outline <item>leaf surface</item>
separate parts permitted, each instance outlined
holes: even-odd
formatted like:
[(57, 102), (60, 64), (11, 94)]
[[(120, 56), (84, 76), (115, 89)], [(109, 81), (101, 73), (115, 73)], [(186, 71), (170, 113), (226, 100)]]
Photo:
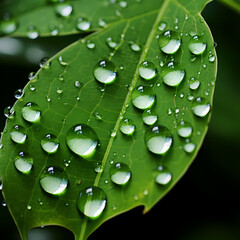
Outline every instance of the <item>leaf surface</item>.
[[(98, 227), (107, 220), (119, 214), (141, 205), (145, 206), (145, 213), (149, 210), (173, 187), (186, 171), (195, 157), (206, 134), (211, 112), (204, 117), (200, 117), (193, 115), (193, 107), (200, 98), (212, 107), (212, 101), (216, 76), (216, 56), (210, 31), (200, 14), (203, 8), (208, 1), (204, 0), (193, 1), (183, 0), (179, 1), (171, 0), (164, 0), (159, 7), (134, 17), (130, 16), (121, 20), (108, 25), (108, 27), (72, 44), (48, 61), (49, 65), (39, 70), (36, 77), (27, 84), (24, 89), (24, 95), (14, 104), (15, 116), (8, 119), (1, 141), (0, 160), (0, 173), (3, 183), (3, 192), (10, 211), (14, 218), (23, 240), (27, 239), (28, 231), (33, 227), (45, 225), (59, 225), (67, 228), (73, 232), (76, 239), (86, 239)], [(158, 119), (154, 126), (164, 126), (172, 136), (173, 141), (168, 151), (162, 155), (151, 153), (146, 146), (147, 141), (146, 137), (152, 127), (146, 125), (142, 118), (142, 110), (137, 109), (132, 103), (133, 93), (140, 85), (154, 92), (155, 100), (151, 110), (156, 112)], [(67, 146), (66, 138), (69, 129), (76, 124), (86, 124), (94, 130), (98, 137), (100, 145), (90, 160), (73, 153)], [(79, 195), (84, 189), (92, 186), (99, 187), (104, 191), (107, 197), (107, 204), (100, 217), (94, 220), (90, 219), (80, 212), (77, 207), (77, 202)], [(43, 170), (50, 166), (56, 166), (65, 170), (68, 177), (68, 186), (65, 193), (59, 196), (54, 196), (45, 192), (40, 186), (39, 179)], [(179, 63), (185, 71), (185, 76), (181, 83), (176, 87), (167, 86), (163, 81), (164, 68), (161, 64), (173, 61)], [(181, 46), (175, 54), (171, 55), (163, 53), (159, 48), (159, 36), (166, 30), (176, 31), (181, 37)], [(96, 65), (103, 60), (112, 62), (116, 67), (116, 80), (111, 84), (104, 85), (96, 80), (93, 73)], [(130, 181), (124, 186), (119, 186), (112, 182), (109, 173), (111, 167), (118, 162), (127, 164), (131, 171)], [(38, 104), (41, 112), (40, 122), (30, 123), (22, 118), (22, 108), (29, 102)], [(33, 168), (29, 174), (23, 174), (16, 169), (14, 162), (20, 152), (28, 153), (33, 159)], [(47, 134), (54, 134), (58, 138), (60, 146), (56, 153), (48, 154), (43, 151), (40, 142)], [(156, 78), (150, 80), (145, 80), (139, 76), (139, 66), (145, 61), (153, 63), (157, 70)], [(202, 55), (194, 56), (189, 49), (189, 44), (195, 34), (201, 36), (207, 47)], [(10, 139), (10, 134), (15, 125), (22, 125), (25, 129), (27, 137), (25, 144), (17, 144)], [(171, 173), (172, 179), (166, 186), (156, 183), (156, 176), (161, 166)], [(120, 131), (122, 118), (127, 118), (134, 122), (136, 129), (133, 135), (127, 136)], [(192, 136), (186, 138), (180, 137), (178, 133), (178, 128), (183, 121), (190, 124), (193, 130)], [(200, 81), (200, 86), (195, 90), (189, 89), (189, 81), (192, 77)], [(109, 37), (119, 44), (114, 48), (110, 48), (106, 42)], [(131, 49), (132, 42), (137, 43), (142, 49), (137, 52)], [(192, 152), (186, 152), (186, 147), (188, 143), (193, 143), (195, 148)], [(87, 43), (94, 43), (95, 47), (91, 49), (87, 48)], [(101, 164), (101, 171), (93, 170)], [(157, 142), (157, 149), (161, 142)]]

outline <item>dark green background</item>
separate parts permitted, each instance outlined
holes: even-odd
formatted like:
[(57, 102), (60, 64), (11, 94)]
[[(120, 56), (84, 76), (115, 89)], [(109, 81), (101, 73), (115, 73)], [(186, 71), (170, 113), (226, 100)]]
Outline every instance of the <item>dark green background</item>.
[[(214, 1), (207, 6), (203, 14), (211, 29), (217, 45), (219, 65), (212, 119), (206, 139), (196, 159), (186, 174), (168, 195), (161, 200), (148, 214), (142, 216), (142, 208), (138, 208), (114, 218), (103, 224), (88, 240), (143, 239), (194, 240), (240, 240), (240, 199), (239, 195), (240, 189), (240, 156), (239, 152), (240, 144), (240, 103), (239, 60), (240, 49), (239, 45), (240, 29), (240, 16), (234, 12)], [(12, 56), (1, 53), (1, 48), (8, 49), (0, 40), (0, 55), (1, 89), (0, 100), (1, 113), (6, 106), (13, 104), (15, 100), (13, 94), (15, 90), (24, 86), (28, 80), (28, 73), (37, 70), (41, 56), (51, 56), (65, 46), (81, 37), (79, 36), (70, 37), (38, 39), (33, 41), (21, 39), (21, 43), (23, 47), (22, 53)], [(73, 236), (69, 232), (62, 229), (57, 231), (54, 227), (45, 227), (31, 232), (29, 240), (72, 240)], [(15, 225), (6, 207), (0, 206), (0, 239), (15, 240), (19, 239)], [(4, 128), (5, 119), (3, 113), (0, 119), (1, 129)], [(9, 51), (13, 50), (10, 45)], [(2, 203), (2, 195), (0, 200)]]

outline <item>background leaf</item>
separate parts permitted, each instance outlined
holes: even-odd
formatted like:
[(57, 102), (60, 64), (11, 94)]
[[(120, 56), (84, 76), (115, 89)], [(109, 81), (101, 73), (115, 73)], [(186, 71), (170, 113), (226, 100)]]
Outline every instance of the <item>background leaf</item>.
[[(93, 84), (94, 88), (89, 88), (92, 93), (93, 91), (95, 98), (97, 95), (97, 93), (106, 97), (106, 101), (110, 101), (107, 98), (111, 99), (114, 105), (112, 93), (117, 90), (118, 96), (122, 93), (124, 97), (128, 91), (124, 86), (129, 83), (129, 79), (131, 80), (133, 75), (137, 68), (137, 63), (142, 61), (145, 56), (145, 50), (142, 55), (138, 55), (134, 53), (132, 53), (130, 48), (124, 47), (123, 48), (124, 44), (128, 45), (128, 42), (124, 40), (126, 40), (128, 36), (128, 28), (132, 23), (134, 27), (138, 23), (138, 19), (134, 20), (129, 20), (128, 22), (129, 26), (124, 22), (115, 25), (114, 28), (110, 28), (103, 32), (93, 36), (90, 36), (87, 40), (96, 40), (96, 47), (95, 52), (91, 54), (87, 48), (86, 49), (85, 43), (78, 42), (65, 50), (53, 59), (52, 60), (52, 64), (49, 70), (44, 69), (39, 72), (39, 80), (34, 83), (37, 91), (39, 88), (40, 94), (36, 95), (28, 90), (27, 86), (25, 90), (25, 96), (15, 105), (16, 113), (18, 114), (13, 122), (10, 121), (9, 122), (9, 128), (10, 130), (11, 124), (15, 124), (14, 121), (20, 120), (22, 124), (28, 126), (20, 118), (18, 109), (21, 109), (24, 103), (30, 100), (37, 102), (41, 105), (41, 109), (47, 109), (46, 105), (55, 110), (56, 112), (56, 109), (61, 116), (61, 112), (67, 111), (72, 108), (70, 104), (77, 101), (73, 98), (74, 80), (79, 78), (87, 82), (87, 77), (92, 76), (92, 72), (94, 65), (90, 66), (85, 65), (84, 69), (84, 73), (79, 72), (79, 66), (83, 68), (85, 62), (91, 63), (92, 61), (86, 61), (85, 57), (83, 59), (82, 55), (90, 58), (94, 58), (94, 63), (95, 63), (102, 59), (102, 58), (110, 56), (114, 61), (115, 57), (119, 63), (124, 62), (123, 66), (119, 66), (119, 74), (118, 78), (122, 85), (118, 86), (115, 85), (107, 87), (103, 93), (96, 90), (96, 83), (90, 81), (90, 84)], [(182, 100), (179, 94), (186, 96), (189, 90), (186, 79), (185, 83), (177, 89), (177, 91), (170, 89), (163, 85), (159, 87), (156, 85), (154, 86), (158, 99), (164, 96), (164, 101), (169, 102), (169, 105), (165, 106), (162, 103), (161, 109), (157, 107), (156, 111), (159, 112), (161, 123), (171, 129), (174, 134), (174, 150), (166, 155), (166, 164), (168, 168), (172, 171), (174, 178), (172, 184), (173, 185), (178, 179), (192, 160), (193, 156), (189, 155), (189, 156), (177, 147), (182, 145), (183, 141), (177, 137), (174, 127), (173, 121), (179, 120), (177, 116), (173, 114), (169, 117), (167, 113), (169, 108), (176, 108), (182, 109), (188, 104), (188, 109), (184, 113), (185, 117), (194, 125), (194, 129), (200, 130), (200, 134), (193, 135), (192, 140), (198, 143), (202, 138), (206, 130), (205, 122), (208, 122), (208, 117), (204, 120), (197, 120), (195, 123), (192, 119), (192, 114), (190, 110), (191, 106), (191, 102), (188, 102), (186, 99)], [(132, 207), (135, 206), (144, 204), (148, 210), (156, 201), (168, 191), (171, 186), (165, 189), (159, 188), (159, 186), (153, 185), (153, 181), (152, 172), (161, 162), (153, 162), (151, 166), (149, 162), (146, 166), (144, 163), (145, 159), (149, 159), (149, 154), (144, 148), (143, 156), (147, 157), (143, 157), (142, 162), (146, 168), (146, 173), (148, 172), (147, 176), (151, 179), (150, 183), (142, 178), (142, 173), (140, 177), (138, 183), (132, 181), (130, 187), (121, 191), (121, 194), (127, 194), (127, 191), (129, 191), (131, 197), (129, 202)], [(178, 23), (175, 18), (174, 21), (170, 21), (169, 17), (170, 15), (172, 20), (172, 11), (176, 10), (174, 2), (173, 5), (166, 12), (164, 11), (163, 19), (158, 19), (159, 21), (162, 20), (166, 21), (168, 24), (168, 28), (173, 29), (175, 28), (175, 25), (181, 28), (184, 24), (184, 29), (187, 33), (192, 30), (197, 32), (204, 31), (206, 37), (208, 34), (208, 47), (213, 51), (212, 41), (209, 35), (208, 29), (201, 19), (201, 17), (197, 14), (196, 10), (193, 10), (195, 16), (189, 16), (186, 20), (186, 12), (177, 8), (179, 10), (174, 14), (178, 19)], [(189, 52), (187, 44), (183, 45), (183, 49), (180, 54), (175, 57), (181, 60), (187, 71), (187, 75), (191, 69), (197, 74), (199, 70), (199, 62), (202, 67), (201, 59), (199, 58), (192, 63), (190, 62), (191, 56)], [(99, 219), (95, 222), (90, 224), (88, 229), (89, 233), (93, 229), (99, 224), (106, 219), (115, 214), (120, 212), (125, 211), (130, 208), (125, 206), (116, 206), (116, 209), (112, 209), (114, 203), (114, 197), (119, 198), (117, 196), (119, 192), (116, 192), (116, 196), (111, 196), (113, 199), (108, 199), (108, 209), (105, 214)], [(57, 224), (62, 225), (64, 220), (64, 226), (68, 227), (67, 225), (73, 225), (70, 221), (66, 224), (66, 219), (61, 219), (57, 217), (52, 212), (52, 216), (55, 222), (47, 217), (46, 214), (41, 214), (37, 214), (41, 220), (35, 218), (34, 221), (25, 221), (25, 224), (29, 224), (29, 226), (25, 226), (25, 231), (29, 228), (40, 224), (40, 220), (44, 224)], [(120, 46), (112, 57), (111, 50), (106, 46), (100, 43), (104, 43), (109, 32), (113, 37), (115, 33), (119, 39), (119, 33), (123, 33), (125, 29), (126, 32), (125, 37)], [(204, 79), (212, 80), (209, 82), (205, 82), (202, 80), (201, 88), (198, 94), (209, 98), (211, 102), (211, 96), (208, 92), (208, 96), (205, 92), (204, 85), (209, 87), (208, 84), (212, 82), (215, 78), (215, 74), (214, 67), (212, 70), (211, 67), (215, 64), (207, 62), (210, 67), (205, 69), (207, 71), (202, 70), (200, 76)], [(137, 126), (137, 130), (136, 134), (141, 134), (137, 136), (143, 135), (145, 128), (140, 120), (141, 120), (141, 114), (130, 106), (127, 110), (127, 114), (130, 114), (131, 118), (134, 119)], [(67, 84), (63, 85), (63, 94), (69, 90), (71, 90), (71, 96), (67, 96), (63, 95), (60, 104), (56, 99), (58, 95), (57, 95), (55, 86), (58, 87), (59, 81), (57, 78), (60, 73), (64, 73), (64, 78)], [(144, 29), (148, 29), (147, 25), (143, 28), (144, 24), (152, 24), (150, 20), (141, 23), (141, 29), (137, 29), (138, 31), (142, 31), (145, 33), (139, 32), (135, 33), (138, 37), (140, 36), (143, 38), (139, 39), (139, 44), (143, 46), (144, 42), (148, 42), (145, 48), (146, 50), (150, 42), (146, 40), (146, 31), (143, 31)], [(107, 125), (107, 120), (103, 117), (101, 128), (108, 129), (110, 130), (105, 133), (102, 132), (99, 136), (101, 135), (101, 143), (105, 142), (104, 141), (104, 134), (105, 134), (107, 139), (110, 137), (110, 132), (113, 128), (112, 124)], [(32, 129), (37, 128), (35, 129), (41, 128), (41, 133), (43, 133), (43, 129), (47, 130), (50, 126), (48, 120), (46, 125), (44, 122), (44, 118), (42, 118), (41, 123), (28, 128), (28, 135), (31, 135)], [(124, 142), (129, 140), (126, 140), (119, 132), (116, 138), (113, 142), (113, 148), (115, 147), (114, 142), (117, 146), (117, 154), (122, 158), (125, 153), (121, 152), (122, 150), (118, 149), (119, 144), (116, 142), (120, 141)], [(156, 67), (158, 65), (158, 61), (155, 57), (155, 52), (157, 48), (157, 40), (153, 40), (153, 47), (151, 44), (151, 49), (154, 49), (154, 51), (150, 52), (148, 58), (155, 63)], [(24, 218), (31, 214), (35, 211), (38, 212), (42, 212), (38, 209), (42, 209), (37, 204), (33, 202), (32, 208), (29, 214), (27, 210), (25, 210)], [(113, 185), (105, 185), (104, 173), (108, 178), (107, 167), (111, 166), (107, 163), (105, 167), (106, 172), (103, 172), (102, 183), (102, 188), (111, 189)], [(54, 131), (59, 132), (57, 129), (61, 129), (63, 117), (59, 116), (59, 120), (53, 123)], [(71, 166), (67, 169), (71, 176), (78, 176), (77, 174), (73, 174), (70, 172), (75, 170), (74, 164), (79, 165), (81, 163), (76, 158), (76, 162), (72, 161)], [(199, 25), (199, 29), (192, 29), (191, 24), (187, 24), (191, 18), (196, 19)], [(57, 58), (61, 55), (65, 61), (69, 64), (67, 68), (65, 68), (59, 64)], [(36, 196), (41, 196), (48, 199), (45, 201), (49, 201), (48, 196), (44, 195), (39, 187), (33, 190), (36, 190), (38, 194), (33, 194)], [(45, 114), (45, 122), (48, 117), (52, 119), (55, 114), (48, 109)], [(77, 111), (78, 107), (74, 107), (72, 113), (70, 121), (73, 121), (74, 115), (79, 113)], [(137, 194), (139, 201), (134, 200), (135, 193), (131, 192), (131, 189), (139, 189)], [(135, 161), (135, 167), (132, 168), (136, 170), (140, 160), (133, 156), (136, 160)], [(149, 14), (148, 18), (155, 20), (157, 14)], [(64, 128), (68, 128), (73, 123), (65, 121)], [(63, 199), (61, 196), (59, 203), (63, 205), (66, 200), (63, 195)], [(38, 152), (37, 156), (39, 157), (43, 155), (42, 150), (38, 147)], [(147, 197), (150, 195), (149, 191), (156, 191), (156, 196)], [(37, 141), (31, 144), (35, 145), (37, 143), (39, 147), (39, 141), (42, 136), (36, 136), (40, 139), (35, 140), (33, 141)], [(75, 192), (77, 187), (71, 185), (69, 190)], [(136, 41), (137, 37), (134, 36), (134, 32), (131, 31), (131, 39), (128, 40), (134, 39)], [(105, 116), (107, 117), (111, 117), (116, 119), (119, 113), (119, 109), (114, 118), (114, 113), (112, 113), (112, 116)], [(183, 43), (190, 39), (190, 36), (185, 36), (184, 35)], [(91, 174), (95, 174), (92, 170), (93, 166), (90, 164), (91, 166), (84, 166), (84, 167), (91, 169)], [(7, 187), (7, 181), (4, 180), (4, 189), (10, 189), (10, 187)], [(128, 61), (120, 59), (125, 56), (131, 56), (131, 58), (129, 57)], [(25, 209), (26, 209), (26, 201), (22, 202), (22, 209)], [(84, 107), (85, 105), (83, 100), (87, 98), (82, 97), (79, 103), (83, 104)], [(181, 154), (187, 161), (184, 163), (181, 162)], [(15, 171), (14, 167), (9, 165), (9, 171)], [(118, 107), (122, 108), (122, 104), (113, 107), (115, 111)], [(39, 175), (40, 170), (44, 166), (42, 164), (39, 168), (37, 175)], [(206, 54), (203, 59), (208, 61), (208, 54)], [(46, 101), (46, 96), (50, 97), (51, 101), (49, 102)], [(51, 82), (51, 87), (46, 83), (50, 79), (54, 79), (49, 81)], [(90, 122), (98, 121), (95, 119), (90, 117)], [(11, 204), (8, 206), (14, 211), (15, 206), (11, 206)], [(70, 182), (74, 182), (75, 177), (71, 177)], [(74, 230), (69, 227), (77, 235), (76, 232), (80, 230), (78, 229)], [(65, 108), (62, 107), (62, 103), (67, 103)], [(127, 72), (126, 69), (131, 64), (131, 68)], [(143, 83), (142, 79), (137, 79), (139, 83)], [(56, 203), (56, 199), (52, 199), (52, 204)], [(123, 67), (122, 76), (120, 73), (121, 67)], [(97, 133), (101, 132), (101, 129), (96, 129)], [(115, 152), (112, 148), (113, 153), (111, 157), (115, 156), (114, 153)], [(6, 135), (6, 142), (10, 138)], [(30, 149), (31, 149), (31, 146), (23, 146)], [(81, 51), (81, 56), (78, 55), (80, 49)], [(177, 161), (171, 161), (171, 159), (177, 159)], [(101, 56), (101, 58), (97, 59), (96, 56)], [(59, 128), (56, 126), (61, 122)], [(71, 154), (68, 152), (64, 152), (64, 154)], [(192, 12), (190, 10), (192, 6), (191, 5), (188, 11)], [(160, 58), (164, 58), (164, 55), (161, 55)], [(102, 46), (98, 50), (97, 46)], [(115, 104), (119, 104), (119, 99)], [(104, 123), (107, 127), (102, 127)], [(135, 137), (130, 140), (135, 141)], [(161, 160), (165, 163), (165, 158)], [(46, 208), (51, 208), (51, 204)], [(144, 144), (142, 139), (138, 139), (143, 143)], [(137, 169), (135, 175), (137, 178)], [(140, 187), (139, 185), (140, 181), (142, 183)], [(83, 188), (83, 185), (80, 185), (81, 189)], [(76, 212), (76, 213), (79, 219), (79, 214)], [(5, 146), (4, 141), (3, 137), (3, 145)], [(69, 192), (66, 197), (70, 196)], [(156, 25), (154, 25), (154, 29), (156, 29)], [(117, 54), (122, 50), (121, 54)], [(181, 58), (181, 54), (185, 55)], [(100, 123), (96, 123), (96, 124), (100, 126)], [(138, 146), (142, 146), (140, 142)], [(102, 144), (103, 150), (104, 148), (104, 144)], [(65, 155), (61, 154), (61, 158)], [(86, 179), (82, 175), (81, 178)], [(138, 185), (134, 188), (134, 184)], [(84, 55), (84, 52), (89, 53)], [(92, 108), (95, 108), (94, 103)], [(125, 148), (123, 152), (127, 151)], [(118, 29), (117, 33), (114, 32)], [(86, 122), (87, 118), (83, 121)], [(184, 37), (187, 39), (184, 41)], [(73, 84), (69, 84), (70, 81)], [(6, 147), (3, 147), (3, 151)], [(57, 158), (57, 154), (54, 158)], [(148, 166), (150, 170), (147, 170)], [(82, 184), (88, 184), (83, 182)], [(61, 212), (62, 214), (62, 209), (61, 205)], [(124, 50), (126, 52), (124, 55)], [(82, 95), (83, 90), (81, 90)], [(19, 209), (19, 204), (17, 208)], [(69, 214), (68, 210), (68, 212), (65, 214)], [(38, 223), (33, 223), (36, 221)], [(41, 96), (41, 99), (38, 97)], [(87, 177), (90, 179), (90, 176)], [(76, 196), (73, 198), (76, 199)], [(150, 35), (151, 37), (152, 31)], [(17, 149), (14, 151), (18, 151)], [(88, 163), (84, 163), (88, 165)], [(97, 224), (94, 226), (92, 225)], [(133, 174), (134, 177), (134, 171)]]

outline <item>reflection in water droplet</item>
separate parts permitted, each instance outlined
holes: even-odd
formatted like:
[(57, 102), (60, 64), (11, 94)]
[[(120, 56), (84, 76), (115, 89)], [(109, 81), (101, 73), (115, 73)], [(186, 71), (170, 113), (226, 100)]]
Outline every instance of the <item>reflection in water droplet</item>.
[(205, 50), (207, 45), (202, 39), (203, 38), (196, 35), (189, 41), (189, 46), (188, 46), (190, 51), (194, 54), (196, 55), (200, 55), (204, 53)]
[(157, 73), (157, 70), (154, 64), (151, 62), (144, 61), (144, 62), (139, 65), (139, 74), (142, 78), (146, 80), (150, 80), (156, 77)]
[(45, 151), (50, 154), (53, 153), (54, 153), (58, 150), (59, 144), (59, 142), (56, 136), (52, 134), (47, 134), (44, 139), (41, 140), (41, 145), (44, 151)]
[(67, 134), (67, 138), (66, 139), (68, 147), (75, 153), (80, 156), (86, 159), (92, 157), (96, 150), (96, 148), (99, 142), (98, 138), (96, 134), (92, 128), (87, 125), (83, 124), (77, 124), (70, 128)]
[(62, 17), (66, 17), (70, 16), (73, 10), (73, 8), (70, 4), (66, 3), (61, 3), (57, 5), (56, 4), (55, 12), (56, 10), (56, 14)]
[(192, 134), (193, 129), (191, 125), (189, 124), (191, 123), (184, 122), (182, 121), (178, 127), (177, 132), (180, 137), (187, 138), (191, 136)]
[(104, 192), (101, 188), (93, 186), (94, 187), (89, 187), (80, 192), (77, 204), (78, 208), (82, 214), (83, 213), (86, 216), (92, 219), (95, 219), (100, 216), (103, 211), (105, 208), (107, 202), (105, 193)]
[(184, 78), (185, 74), (185, 70), (179, 65), (175, 62), (172, 61), (167, 63), (163, 66), (161, 75), (164, 82), (166, 84), (169, 86), (174, 87), (178, 86), (182, 81)]
[(170, 30), (166, 31), (162, 34), (159, 37), (159, 44), (160, 48), (164, 53), (169, 54), (173, 54), (177, 52), (180, 47), (181, 43), (181, 40), (177, 33), (174, 31), (168, 31)]
[(19, 125), (15, 125), (11, 130), (10, 132), (10, 136), (13, 141), (19, 144), (24, 144), (26, 140), (27, 136), (25, 132), (25, 128)]
[(76, 27), (77, 27), (78, 30), (82, 31), (86, 31), (90, 29), (91, 25), (91, 23), (85, 18), (78, 18)]
[(41, 112), (38, 105), (35, 103), (30, 102), (26, 104), (22, 109), (22, 117), (27, 121), (33, 123), (38, 122), (40, 119)]
[(161, 126), (155, 126), (145, 132), (145, 142), (147, 147), (149, 151), (155, 154), (162, 155), (166, 153), (170, 148), (172, 144), (173, 139), (171, 134), (169, 130), (165, 127)]
[(15, 166), (18, 171), (24, 174), (28, 174), (30, 173), (33, 166), (33, 160), (27, 153), (21, 152), (20, 152), (16, 158), (15, 157), (14, 164)]
[(17, 22), (13, 19), (8, 19), (10, 20), (1, 21), (0, 24), (0, 35), (7, 35), (12, 33), (16, 31), (18, 27), (18, 26)]
[(210, 105), (206, 99), (205, 98), (201, 98), (199, 97), (197, 98), (196, 98), (192, 105), (192, 110), (195, 115), (199, 117), (204, 117), (209, 113), (210, 109)]
[(106, 84), (111, 84), (115, 81), (117, 76), (116, 67), (111, 61), (105, 60), (103, 60), (97, 64), (94, 69), (94, 77), (100, 82)]
[(194, 143), (188, 142), (190, 143), (186, 143), (183, 148), (184, 148), (184, 151), (188, 153), (191, 153), (195, 150), (196, 146)]
[(145, 110), (142, 115), (143, 121), (144, 123), (148, 125), (152, 125), (155, 124), (158, 119), (158, 118), (157, 114), (153, 111), (149, 109), (147, 110)]
[(164, 166), (159, 166), (155, 174), (156, 174), (155, 180), (156, 182), (157, 183), (161, 185), (166, 185), (170, 182), (172, 178), (172, 174), (164, 168), (162, 167)]
[(68, 183), (68, 178), (66, 172), (62, 168), (53, 166), (49, 166), (51, 167), (46, 167), (42, 172), (39, 179), (41, 187), (42, 187), (44, 191), (50, 194), (55, 195), (60, 195), (64, 193), (65, 193)]
[(133, 121), (129, 119), (123, 119), (120, 124), (120, 130), (123, 134), (128, 135), (132, 135), (135, 131), (136, 127)]
[(131, 172), (128, 165), (124, 163), (117, 163), (112, 166), (111, 167), (109, 171), (110, 177), (112, 181), (113, 182), (118, 185), (124, 185), (128, 183), (130, 179), (131, 175)]
[(133, 90), (132, 95), (132, 102), (133, 104), (136, 108), (144, 110), (152, 107), (155, 101), (155, 95), (150, 87), (141, 85)]

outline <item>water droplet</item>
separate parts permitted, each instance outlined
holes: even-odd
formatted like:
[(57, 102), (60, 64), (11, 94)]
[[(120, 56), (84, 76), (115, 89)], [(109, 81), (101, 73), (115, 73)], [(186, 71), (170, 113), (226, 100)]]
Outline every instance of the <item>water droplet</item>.
[(145, 110), (142, 115), (143, 121), (144, 123), (148, 125), (152, 125), (155, 124), (158, 119), (158, 118), (157, 114), (153, 111), (149, 109), (147, 110)]
[(44, 139), (41, 140), (41, 145), (44, 151), (45, 151), (50, 154), (53, 153), (54, 153), (58, 150), (59, 146), (59, 142), (56, 136), (52, 134), (47, 134)]
[(67, 138), (66, 139), (68, 147), (75, 153), (80, 156), (86, 159), (90, 158), (95, 153), (97, 145), (98, 145), (99, 141), (97, 136), (93, 129), (87, 125), (83, 124), (77, 124), (70, 128), (67, 134)]
[(121, 8), (126, 8), (128, 5), (127, 1), (121, 1), (120, 0), (119, 5)]
[(29, 25), (28, 30), (26, 34), (28, 38), (33, 40), (39, 37), (39, 33), (35, 27), (36, 26), (30, 26)]
[(107, 84), (111, 84), (115, 81), (117, 76), (116, 67), (111, 61), (105, 60), (103, 60), (97, 64), (94, 69), (94, 77), (101, 83)]
[(161, 31), (164, 31), (167, 25), (165, 22), (160, 22), (158, 29)]
[(178, 135), (184, 138), (187, 138), (191, 136), (192, 134), (193, 129), (191, 125), (189, 125), (191, 124), (183, 121), (181, 121), (179, 126), (178, 127), (177, 131)]
[(199, 85), (200, 87), (200, 81), (194, 78), (192, 78), (188, 81), (189, 87), (191, 90), (195, 90), (198, 89)]
[(189, 42), (189, 46), (188, 44), (189, 49), (192, 53), (196, 55), (200, 55), (203, 54), (207, 46), (207, 45), (202, 39), (202, 37), (200, 37), (197, 35), (195, 35)]
[(30, 102), (26, 104), (22, 109), (22, 117), (27, 121), (33, 123), (38, 122), (40, 119), (41, 112), (38, 105), (35, 103)]
[(8, 119), (13, 119), (15, 114), (14, 108), (10, 106), (8, 106), (4, 109), (4, 113), (5, 117), (10, 118)]
[(31, 205), (27, 205), (27, 209), (30, 210), (32, 209)]
[(77, 204), (78, 208), (82, 214), (83, 213), (86, 216), (92, 219), (95, 219), (100, 216), (103, 211), (105, 208), (107, 202), (105, 193), (104, 192), (101, 188), (93, 186), (94, 187), (89, 187), (80, 192)]
[(190, 153), (191, 153), (195, 150), (196, 146), (194, 143), (188, 142), (190, 143), (186, 143), (183, 148), (185, 152)]
[(171, 31), (170, 30), (166, 31), (162, 34), (159, 37), (159, 44), (160, 48), (164, 53), (169, 54), (173, 54), (177, 52), (180, 47), (181, 43), (181, 40), (177, 33), (175, 31)]
[(192, 110), (195, 115), (199, 117), (204, 117), (209, 113), (210, 109), (210, 105), (206, 99), (205, 98), (201, 98), (199, 97), (197, 98), (196, 98), (192, 105)]
[(5, 200), (2, 201), (2, 206), (5, 207), (7, 206), (7, 204)]
[(106, 23), (101, 17), (98, 21), (98, 25), (103, 28), (104, 27), (106, 26)]
[(166, 153), (170, 148), (172, 144), (173, 139), (171, 134), (169, 130), (165, 127), (161, 126), (155, 126), (147, 131), (146, 130), (145, 138), (145, 142), (147, 147), (149, 151), (155, 154), (162, 155)]
[(59, 29), (54, 25), (50, 25), (49, 28), (51, 35), (52, 36), (57, 36), (59, 33)]
[(112, 166), (111, 167), (109, 171), (110, 177), (112, 181), (113, 182), (118, 185), (124, 185), (128, 183), (130, 179), (131, 175), (131, 172), (128, 165), (124, 163), (117, 163)]
[(20, 144), (24, 144), (26, 140), (27, 136), (25, 132), (25, 128), (19, 125), (15, 125), (11, 130), (10, 132), (10, 136), (12, 140), (16, 143)]
[(60, 16), (65, 18), (66, 17), (70, 16), (73, 10), (73, 9), (72, 5), (71, 5), (67, 3), (61, 3), (57, 5), (56, 4), (55, 12), (56, 10), (56, 14)]
[(28, 76), (28, 79), (31, 80), (35, 79), (36, 75), (36, 73), (34, 72), (30, 72)]
[(35, 91), (36, 89), (36, 87), (35, 86), (30, 84), (29, 87), (30, 91)]
[(161, 75), (164, 83), (168, 85), (168, 86), (175, 87), (179, 85), (182, 81), (184, 78), (185, 74), (185, 70), (179, 65), (175, 62), (172, 61), (167, 63), (163, 66)]
[(139, 65), (139, 74), (142, 78), (146, 80), (150, 80), (156, 77), (157, 73), (157, 70), (154, 64), (151, 62), (144, 61), (144, 62)]
[(144, 110), (152, 107), (154, 103), (156, 98), (155, 95), (150, 87), (141, 85), (140, 86), (134, 89), (132, 93), (132, 102), (133, 104), (136, 108)]
[(51, 167), (46, 167), (42, 172), (39, 179), (42, 189), (46, 192), (53, 195), (60, 195), (64, 193), (65, 193), (68, 183), (68, 178), (66, 172), (62, 168), (53, 166), (49, 166)]
[(129, 119), (123, 119), (120, 124), (120, 130), (123, 134), (128, 135), (132, 135), (135, 131), (136, 127), (133, 121)]
[(47, 57), (45, 57), (41, 59), (40, 62), (40, 67), (45, 69), (49, 69), (51, 65), (51, 61), (50, 63), (49, 60), (51, 58)]
[(78, 18), (77, 22), (77, 26), (76, 26), (78, 30), (83, 31), (88, 31), (91, 27), (91, 22), (90, 22), (85, 18), (81, 18), (83, 17), (79, 18)]
[(33, 159), (27, 154), (28, 153), (20, 152), (16, 158), (15, 157), (14, 164), (15, 166), (18, 171), (24, 174), (29, 174), (33, 166)]
[(95, 43), (94, 43), (89, 40), (86, 42), (86, 44), (88, 49), (94, 49), (95, 47)]
[(1, 21), (0, 24), (0, 35), (7, 35), (12, 33), (16, 31), (18, 27), (18, 26), (17, 22), (13, 19), (7, 19), (9, 20)]
[(113, 41), (111, 37), (110, 37), (108, 38), (107, 38), (106, 42), (109, 48), (115, 49), (119, 44), (120, 43), (118, 43), (114, 41)]
[(129, 44), (130, 49), (135, 52), (140, 52), (141, 50), (141, 46), (138, 44), (132, 41), (130, 41)]
[(115, 130), (111, 130), (111, 137), (116, 137), (117, 132)]
[(165, 185), (164, 186), (168, 184), (171, 180), (172, 178), (172, 174), (161, 166), (159, 166), (155, 174), (156, 174), (155, 180), (156, 182), (157, 183), (161, 185)]
[(102, 117), (100, 113), (96, 112), (95, 111), (94, 116), (95, 118), (100, 121), (102, 120)]
[(96, 173), (99, 173), (103, 171), (103, 168), (101, 163), (97, 162), (95, 167), (94, 170)]
[(62, 66), (66, 66), (69, 64), (65, 61), (64, 61), (62, 56), (59, 56), (58, 61)]
[(24, 93), (22, 89), (17, 89), (14, 93), (14, 97), (17, 99), (19, 99), (23, 97)]
[(215, 56), (213, 54), (209, 54), (209, 58), (208, 56), (209, 62), (214, 62), (215, 60)]

